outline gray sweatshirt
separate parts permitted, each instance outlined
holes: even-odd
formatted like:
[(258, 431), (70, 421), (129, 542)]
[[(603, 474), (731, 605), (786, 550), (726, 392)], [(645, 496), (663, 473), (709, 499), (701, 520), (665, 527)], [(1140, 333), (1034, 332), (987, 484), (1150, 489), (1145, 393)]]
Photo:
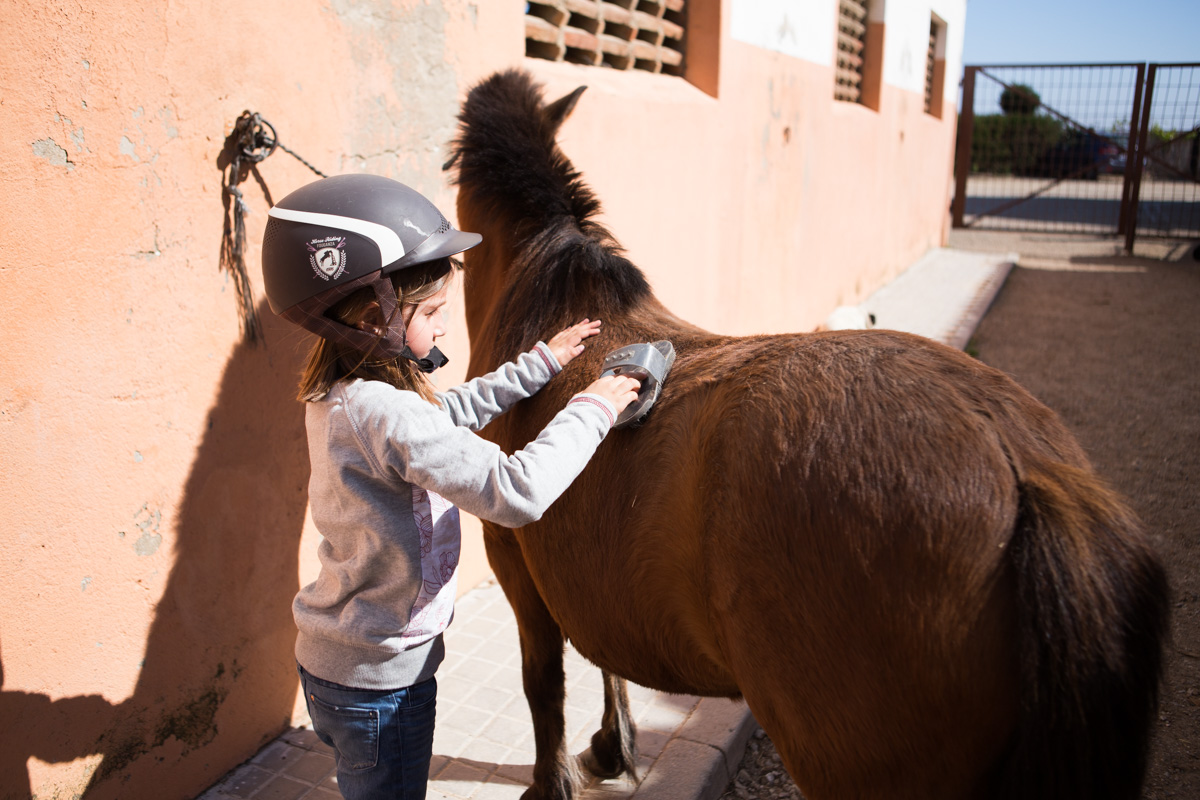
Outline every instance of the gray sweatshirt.
[(323, 400), (306, 404), (306, 424), (311, 466), (309, 497), (312, 519), (323, 538), (318, 551), (321, 567), (317, 580), (301, 589), (292, 605), (297, 628), (296, 659), (314, 676), (351, 687), (367, 689), (400, 689), (431, 677), (445, 655), (441, 637), (453, 614), (460, 535), (458, 509), (511, 528), (538, 520), (582, 470), (615, 421), (616, 409), (604, 399), (587, 393), (575, 396), (530, 444), (510, 455), (473, 433), (520, 400), (536, 393), (561, 367), (544, 342), (533, 349), (495, 371), (439, 394), (440, 409), (414, 393), (377, 381), (342, 381)]

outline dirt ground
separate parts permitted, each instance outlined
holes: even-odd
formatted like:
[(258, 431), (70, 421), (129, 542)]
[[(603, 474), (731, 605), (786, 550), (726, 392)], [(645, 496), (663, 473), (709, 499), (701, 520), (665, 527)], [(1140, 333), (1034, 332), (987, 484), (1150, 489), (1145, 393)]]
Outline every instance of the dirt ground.
[(1138, 241), (1134, 257), (1121, 255), (1112, 237), (956, 232), (951, 239), (952, 248), (1019, 253), (1021, 258), (968, 346), (982, 361), (1005, 371), (1059, 414), (1080, 439), (1098, 471), (1126, 496), (1149, 530), (1159, 536), (1173, 591), (1172, 641), (1167, 646), (1165, 680), (1143, 798), (1200, 798), (1200, 502), (1196, 501), (1200, 484), (1200, 264), (1192, 254), (1198, 243)]
[[(1200, 798), (1200, 503), (1196, 502), (1200, 480), (1200, 262), (1193, 257), (1197, 242), (1138, 241), (1134, 257), (1122, 255), (1114, 237), (955, 231), (949, 245), (956, 249), (1020, 254), (1020, 266), (1014, 269), (966, 349), (986, 363), (1006, 371), (1055, 411), (1078, 436), (1100, 474), (1124, 494), (1150, 531), (1158, 536), (1173, 591), (1172, 638), (1167, 647), (1160, 707), (1143, 799)], [(780, 764), (769, 738), (755, 736), (722, 800), (789, 800), (800, 796)]]

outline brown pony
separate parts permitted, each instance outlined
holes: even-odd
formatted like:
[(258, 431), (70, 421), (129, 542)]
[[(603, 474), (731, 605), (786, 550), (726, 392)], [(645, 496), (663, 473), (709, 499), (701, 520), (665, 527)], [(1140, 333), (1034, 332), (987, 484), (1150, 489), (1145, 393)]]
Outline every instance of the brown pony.
[(533, 784), (524, 797), (566, 800), (578, 789), (576, 763), (564, 750), (564, 641), (604, 670), (606, 701), (602, 726), (579, 761), (597, 776), (634, 775), (635, 748), (624, 679), (665, 692), (744, 698), (808, 799), (1136, 798), (1156, 703), (1168, 603), (1164, 569), (1133, 514), (1095, 475), (1080, 447), (1054, 414), (1003, 374), (947, 346), (899, 332), (866, 331), (738, 337), (715, 335), (677, 318), (655, 298), (644, 276), (594, 218), (599, 204), (556, 143), (556, 132), (583, 89), (546, 106), (527, 74), (510, 70), (481, 82), (465, 102), (450, 164), (457, 164), (459, 222), (485, 239), (466, 255), (466, 309), (472, 347), (471, 374), (484, 373), (583, 316), (604, 320), (603, 334), (555, 380), (484, 431), (508, 451), (522, 447), (599, 372), (603, 353), (626, 343), (669, 339), (678, 356), (657, 405), (637, 428), (612, 431), (580, 478), (538, 522), (513, 530), (485, 523), (486, 552), (516, 614), (537, 750)]

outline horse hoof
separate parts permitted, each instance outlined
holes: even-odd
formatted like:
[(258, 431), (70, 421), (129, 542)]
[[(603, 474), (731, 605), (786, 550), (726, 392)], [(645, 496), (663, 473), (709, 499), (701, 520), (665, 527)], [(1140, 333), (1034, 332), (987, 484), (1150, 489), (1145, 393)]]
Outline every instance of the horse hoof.
[(546, 792), (535, 784), (527, 789), (522, 794), (520, 800), (572, 800), (575, 796), (575, 792), (560, 786), (558, 792)]
[(590, 774), (600, 779), (614, 779), (622, 775), (624, 771), (620, 765), (613, 767), (608, 767), (602, 766), (590, 747), (579, 754), (578, 759), (580, 766)]

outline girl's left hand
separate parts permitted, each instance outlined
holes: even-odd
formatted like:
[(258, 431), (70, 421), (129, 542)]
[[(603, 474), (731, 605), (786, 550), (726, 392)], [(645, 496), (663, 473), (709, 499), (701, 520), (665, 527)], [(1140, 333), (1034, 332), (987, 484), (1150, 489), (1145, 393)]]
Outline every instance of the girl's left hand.
[(565, 367), (570, 361), (584, 350), (583, 340), (599, 333), (602, 321), (585, 319), (584, 320), (558, 333), (547, 343), (560, 365)]

